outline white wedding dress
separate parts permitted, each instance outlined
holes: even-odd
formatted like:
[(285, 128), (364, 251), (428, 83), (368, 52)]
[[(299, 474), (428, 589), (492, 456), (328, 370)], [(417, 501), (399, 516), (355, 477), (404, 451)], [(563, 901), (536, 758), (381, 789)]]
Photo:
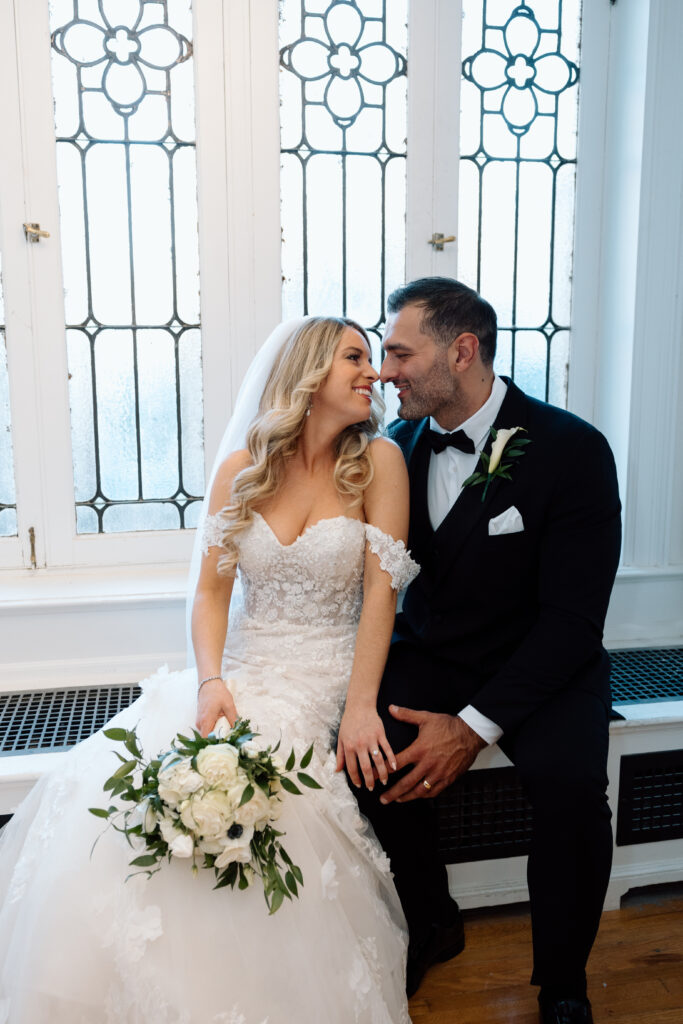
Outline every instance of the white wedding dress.
[[(289, 546), (282, 545), (261, 516), (257, 514), (239, 541), (241, 605), (231, 610), (225, 665), (239, 714), (250, 719), (266, 744), (280, 740), (286, 753), (292, 744), (300, 754), (315, 740), (315, 756), (308, 770), (324, 789), (286, 798), (278, 828), (286, 832), (285, 848), (304, 873), (302, 894), (270, 918), (259, 883), (245, 891), (213, 890), (214, 872), (203, 870), (193, 877), (189, 861), (166, 862), (152, 880), (139, 875), (124, 883), (132, 853), (122, 835), (108, 830), (90, 853), (103, 824), (86, 810), (107, 803), (101, 785), (115, 766), (113, 743), (98, 732), (68, 753), (61, 768), (42, 779), (20, 806), (0, 839), (0, 1024), (396, 1024), (409, 1024), (405, 991), (406, 929), (386, 858), (361, 816), (343, 774), (336, 774), (332, 737), (341, 715), (354, 652), (365, 557), (377, 557), (398, 589), (418, 571), (403, 546), (374, 527), (344, 516), (317, 522)], [(196, 671), (169, 672), (164, 669), (142, 684), (142, 696), (110, 723), (136, 729), (148, 758), (166, 747), (176, 732), (191, 729), (196, 714)], [(218, 517), (209, 517), (205, 529), (206, 544), (219, 544)]]

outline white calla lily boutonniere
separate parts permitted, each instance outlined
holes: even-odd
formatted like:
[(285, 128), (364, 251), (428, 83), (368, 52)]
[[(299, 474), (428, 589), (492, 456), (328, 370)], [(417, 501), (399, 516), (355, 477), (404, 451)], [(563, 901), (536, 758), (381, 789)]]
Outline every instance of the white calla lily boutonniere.
[(485, 500), (489, 486), (494, 478), (499, 477), (506, 479), (511, 479), (509, 471), (512, 467), (512, 459), (518, 458), (524, 454), (525, 446), (531, 443), (531, 439), (515, 437), (519, 432), (526, 429), (520, 426), (512, 428), (501, 428), (497, 430), (492, 427), (490, 432), (493, 442), (490, 453), (481, 452), (480, 459), (484, 466), (484, 470), (478, 468), (473, 474), (464, 481), (463, 487), (484, 484), (481, 501)]

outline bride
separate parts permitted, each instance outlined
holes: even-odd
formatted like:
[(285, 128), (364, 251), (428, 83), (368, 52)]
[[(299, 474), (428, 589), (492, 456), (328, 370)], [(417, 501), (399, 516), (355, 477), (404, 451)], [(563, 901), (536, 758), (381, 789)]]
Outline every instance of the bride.
[(86, 810), (103, 802), (102, 784), (115, 765), (112, 744), (100, 731), (72, 750), (59, 769), (39, 781), (4, 830), (0, 846), (0, 1024), (389, 1024), (409, 1024), (405, 994), (405, 925), (386, 859), (357, 808), (341, 768), (370, 786), (384, 782), (394, 757), (374, 706), (393, 624), (396, 594), (418, 571), (407, 553), (408, 485), (402, 454), (390, 441), (377, 437), (380, 407), (366, 332), (349, 320), (317, 317), (279, 326), (261, 349), (248, 373), (221, 448), (196, 549), (191, 625), (197, 669), (169, 673), (165, 668), (142, 684), (142, 696), (109, 724), (136, 729), (146, 756), (153, 756), (193, 723), (206, 735), (221, 716), (249, 718), (265, 744), (278, 742), (301, 753), (314, 741), (315, 754), (309, 770), (324, 788), (284, 800), (280, 824), (289, 853), (304, 873), (302, 894), (271, 917), (259, 888), (213, 891), (213, 872), (201, 870), (195, 878), (187, 862), (172, 860), (150, 879), (139, 874), (124, 883), (132, 853), (123, 836), (109, 829), (89, 855), (103, 824)]

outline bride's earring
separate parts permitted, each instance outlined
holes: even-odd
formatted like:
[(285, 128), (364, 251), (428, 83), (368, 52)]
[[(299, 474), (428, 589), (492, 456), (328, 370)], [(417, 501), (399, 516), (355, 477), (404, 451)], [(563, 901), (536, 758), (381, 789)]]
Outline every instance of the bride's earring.
[(312, 396), (309, 400), (305, 415), (310, 417), (312, 405)]

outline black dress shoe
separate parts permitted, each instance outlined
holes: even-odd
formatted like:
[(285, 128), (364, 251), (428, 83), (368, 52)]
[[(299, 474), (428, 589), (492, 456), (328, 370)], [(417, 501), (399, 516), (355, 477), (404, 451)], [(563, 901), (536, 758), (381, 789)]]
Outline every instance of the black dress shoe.
[(427, 970), (436, 963), (446, 962), (461, 953), (465, 947), (464, 924), (459, 912), (449, 925), (434, 924), (421, 940), (410, 944), (408, 952), (406, 989), (408, 998), (412, 997), (418, 989)]
[(586, 998), (580, 998), (556, 999), (544, 997), (542, 993), (539, 997), (540, 1020), (541, 1024), (594, 1024), (590, 1001)]

